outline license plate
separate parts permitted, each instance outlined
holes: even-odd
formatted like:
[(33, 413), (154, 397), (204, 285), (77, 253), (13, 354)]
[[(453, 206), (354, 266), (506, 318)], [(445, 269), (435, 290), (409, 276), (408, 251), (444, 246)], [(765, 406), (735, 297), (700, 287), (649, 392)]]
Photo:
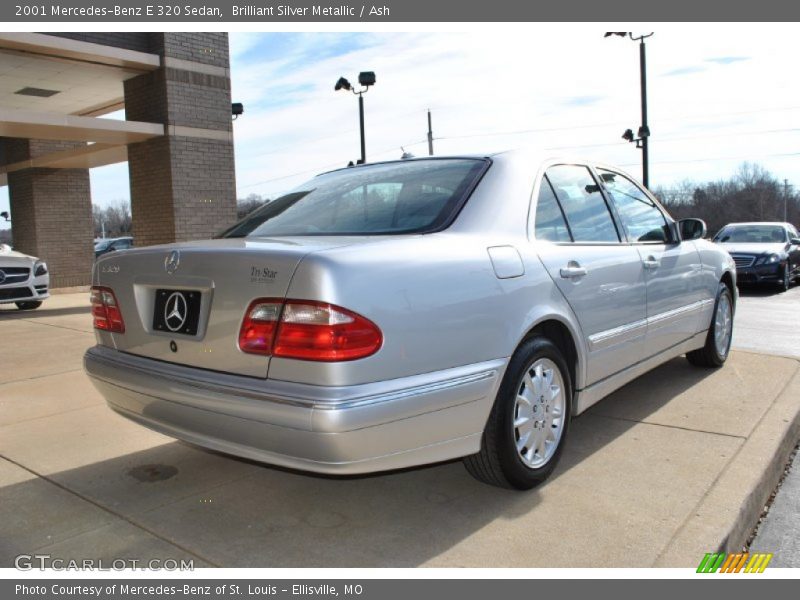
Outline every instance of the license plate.
[(199, 291), (191, 290), (157, 289), (156, 293), (153, 320), (153, 330), (167, 333), (193, 336), (197, 334), (197, 330), (200, 311), (201, 295)]

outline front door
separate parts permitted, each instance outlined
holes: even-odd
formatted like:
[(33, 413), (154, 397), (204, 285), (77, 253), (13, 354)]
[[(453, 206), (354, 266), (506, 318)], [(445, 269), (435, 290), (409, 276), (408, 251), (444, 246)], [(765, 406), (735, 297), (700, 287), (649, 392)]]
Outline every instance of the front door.
[(712, 301), (702, 284), (702, 262), (693, 242), (684, 242), (674, 239), (666, 218), (656, 201), (628, 177), (615, 171), (599, 168), (598, 172), (613, 202), (628, 239), (633, 244), (640, 255), (646, 282), (647, 308), (647, 334), (644, 345), (644, 358), (653, 356), (692, 337), (701, 327), (699, 320), (701, 314), (708, 314), (708, 303)]

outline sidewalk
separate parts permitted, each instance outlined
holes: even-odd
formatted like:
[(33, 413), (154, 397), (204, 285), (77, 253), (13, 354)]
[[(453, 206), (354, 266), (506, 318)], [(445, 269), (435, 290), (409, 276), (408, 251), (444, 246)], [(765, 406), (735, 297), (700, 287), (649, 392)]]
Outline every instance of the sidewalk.
[(526, 494), (497, 489), (475, 482), (458, 462), (370, 477), (326, 478), (267, 467), (194, 448), (130, 423), (108, 409), (81, 370), (83, 350), (94, 344), (86, 294), (56, 295), (35, 313), (0, 309), (0, 437), (0, 566), (11, 566), (17, 554), (47, 553), (60, 558), (195, 558), (195, 566), (277, 567), (480, 566), (512, 567), (696, 566), (706, 551), (734, 549), (744, 541), (783, 464), (775, 466), (773, 458), (797, 439), (800, 408), (800, 362), (794, 359), (734, 351), (724, 370), (710, 371), (694, 368), (678, 358), (623, 388), (576, 420), (562, 461), (550, 482)]

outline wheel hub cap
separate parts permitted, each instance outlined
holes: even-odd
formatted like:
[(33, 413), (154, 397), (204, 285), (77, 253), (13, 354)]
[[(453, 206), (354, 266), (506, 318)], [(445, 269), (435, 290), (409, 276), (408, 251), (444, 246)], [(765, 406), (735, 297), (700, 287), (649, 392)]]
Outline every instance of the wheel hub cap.
[(558, 447), (563, 429), (564, 417), (564, 384), (560, 370), (553, 361), (543, 358), (535, 361), (527, 368), (517, 387), (513, 426), (516, 446), (518, 454), (525, 465), (532, 468), (540, 468), (550, 460)]
[(720, 296), (715, 315), (715, 345), (718, 354), (723, 357), (727, 356), (729, 349), (732, 332), (732, 308), (729, 299), (727, 295)]

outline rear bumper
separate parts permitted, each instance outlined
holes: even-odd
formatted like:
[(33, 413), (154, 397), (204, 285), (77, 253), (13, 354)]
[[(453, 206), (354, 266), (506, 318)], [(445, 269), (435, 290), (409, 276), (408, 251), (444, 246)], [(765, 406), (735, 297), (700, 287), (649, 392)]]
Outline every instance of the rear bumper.
[(323, 387), (223, 374), (156, 361), (97, 346), (86, 352), (84, 362), (87, 374), (113, 410), (149, 428), (206, 448), (272, 464), (327, 474), (355, 474), (401, 468), (465, 456), (479, 451), (482, 432), (507, 361), (502, 359), (389, 381), (342, 387)]

